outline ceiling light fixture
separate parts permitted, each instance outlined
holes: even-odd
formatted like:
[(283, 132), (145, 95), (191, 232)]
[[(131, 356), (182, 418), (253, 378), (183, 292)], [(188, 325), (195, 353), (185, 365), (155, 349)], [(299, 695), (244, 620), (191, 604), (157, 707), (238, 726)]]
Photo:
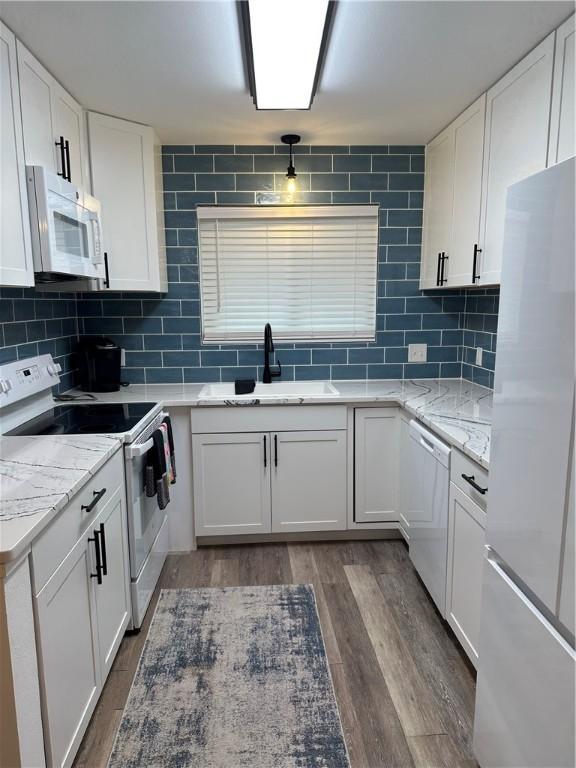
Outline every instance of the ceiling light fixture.
[(300, 135), (294, 134), (281, 135), (281, 141), (289, 146), (289, 164), (287, 170), (286, 177), (288, 180), (287, 185), (289, 194), (293, 194), (296, 190), (296, 180), (297, 176), (294, 165), (293, 156), (293, 145), (299, 143), (301, 139)]
[[(305, 110), (310, 108), (319, 82), (336, 4), (335, 0), (243, 0), (239, 3), (244, 40), (245, 57), (250, 93), (258, 110)], [(292, 29), (289, 38), (290, 48), (284, 47), (279, 37), (279, 24), (285, 14), (297, 21), (297, 34)]]

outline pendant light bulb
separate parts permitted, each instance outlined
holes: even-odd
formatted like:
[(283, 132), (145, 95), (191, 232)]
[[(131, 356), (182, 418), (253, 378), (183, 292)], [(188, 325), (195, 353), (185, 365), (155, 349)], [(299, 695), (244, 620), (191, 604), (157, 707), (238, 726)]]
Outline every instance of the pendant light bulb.
[(295, 175), (287, 178), (287, 190), (290, 195), (293, 195), (296, 191), (297, 188)]
[(289, 163), (286, 174), (287, 182), (287, 191), (289, 195), (293, 195), (297, 191), (296, 180), (297, 176), (293, 160), (293, 145), (299, 143), (301, 136), (294, 134), (288, 134), (281, 136), (281, 141), (289, 146)]

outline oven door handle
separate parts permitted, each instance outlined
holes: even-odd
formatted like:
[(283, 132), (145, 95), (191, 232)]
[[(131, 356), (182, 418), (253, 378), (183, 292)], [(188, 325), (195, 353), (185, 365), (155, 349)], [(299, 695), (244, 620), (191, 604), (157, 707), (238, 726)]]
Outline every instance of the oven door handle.
[[(141, 443), (136, 443), (125, 446), (125, 459), (131, 460), (140, 457), (148, 452), (153, 446), (153, 439), (151, 438)], [(169, 415), (163, 411), (160, 415), (163, 418)]]

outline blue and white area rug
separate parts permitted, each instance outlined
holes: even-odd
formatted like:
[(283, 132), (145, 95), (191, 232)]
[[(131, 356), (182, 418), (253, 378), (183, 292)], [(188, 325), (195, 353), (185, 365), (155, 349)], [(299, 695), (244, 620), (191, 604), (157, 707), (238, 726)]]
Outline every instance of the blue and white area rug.
[(161, 593), (109, 763), (109, 768), (141, 768), (145, 766), (214, 768), (350, 768), (319, 623), (313, 588), (309, 584), (247, 587), (165, 590)]

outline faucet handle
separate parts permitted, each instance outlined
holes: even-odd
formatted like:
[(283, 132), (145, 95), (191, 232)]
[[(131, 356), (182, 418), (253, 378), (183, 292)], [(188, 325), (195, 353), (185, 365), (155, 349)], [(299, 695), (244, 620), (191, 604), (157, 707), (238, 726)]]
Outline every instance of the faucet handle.
[(279, 377), (283, 374), (282, 373), (281, 363), (279, 359), (277, 359), (276, 362), (278, 369), (277, 371), (271, 371), (271, 377)]

